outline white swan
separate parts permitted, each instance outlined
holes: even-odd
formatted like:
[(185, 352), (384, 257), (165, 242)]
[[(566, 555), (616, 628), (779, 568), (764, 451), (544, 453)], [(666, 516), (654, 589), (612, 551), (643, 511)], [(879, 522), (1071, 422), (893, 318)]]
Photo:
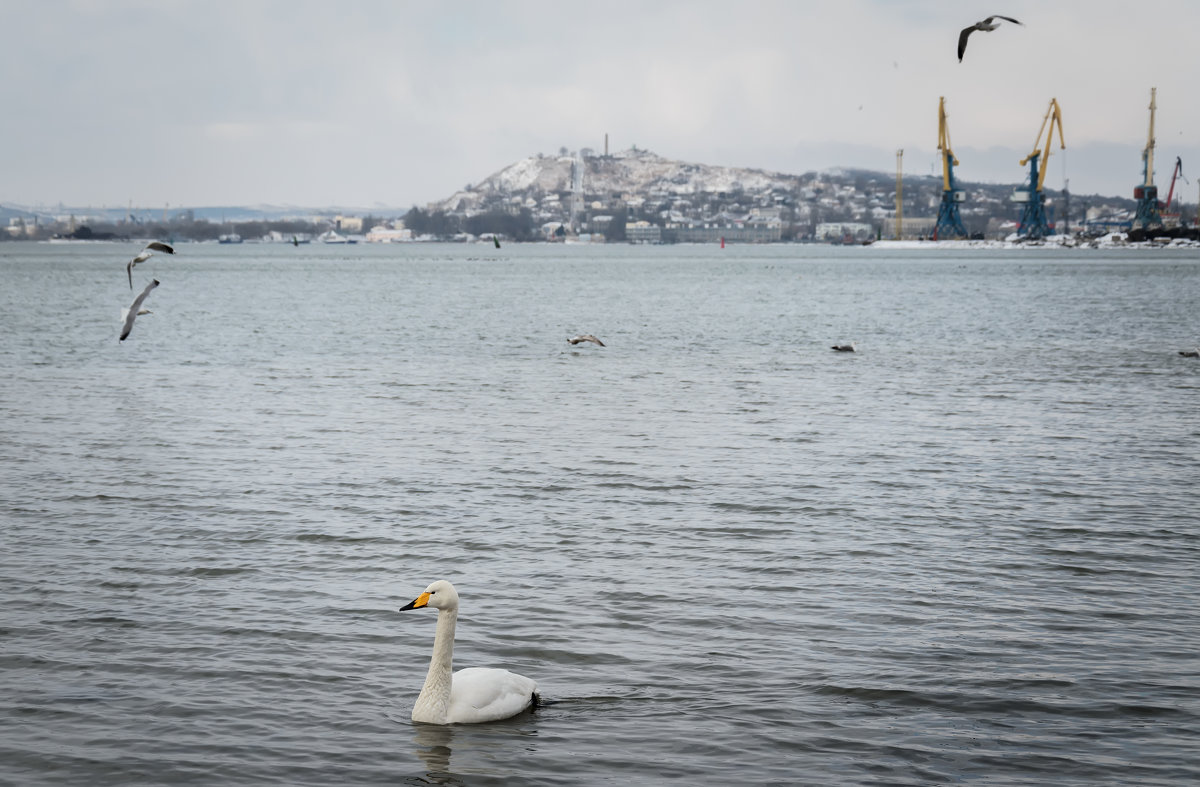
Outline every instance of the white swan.
[(451, 582), (440, 580), (431, 584), (416, 599), (400, 609), (400, 611), (425, 607), (439, 609), (431, 662), (424, 685), (414, 705), (411, 716), (413, 721), (437, 724), (488, 722), (508, 718), (536, 705), (539, 701), (536, 681), (506, 670), (494, 668), (466, 668), (452, 673), (453, 646), (459, 602), (458, 594)]

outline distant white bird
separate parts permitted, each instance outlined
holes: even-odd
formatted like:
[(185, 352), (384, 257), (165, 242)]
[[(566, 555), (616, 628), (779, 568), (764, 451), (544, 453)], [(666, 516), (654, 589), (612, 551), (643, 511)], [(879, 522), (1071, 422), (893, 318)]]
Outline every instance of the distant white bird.
[(130, 289), (132, 290), (132, 269), (138, 264), (147, 260), (153, 255), (155, 251), (160, 251), (169, 254), (174, 254), (174, 248), (165, 243), (157, 241), (152, 241), (146, 245), (142, 251), (127, 263), (127, 274), (129, 278)]
[(120, 341), (124, 341), (131, 332), (134, 322), (138, 314), (142, 313), (141, 308), (142, 304), (151, 291), (159, 285), (159, 281), (155, 279), (137, 296), (130, 307), (126, 312), (124, 318), (123, 330), (119, 338)]
[(603, 342), (593, 335), (589, 334), (585, 334), (583, 335), (577, 335), (572, 337), (567, 340), (570, 344), (575, 345), (584, 342), (591, 342), (603, 347), (606, 346)]
[(1186, 351), (1179, 351), (1180, 356), (1195, 358), (1200, 358), (1200, 347), (1196, 348), (1197, 349)]
[(994, 15), (961, 30), (958, 42), (957, 53), (959, 62), (961, 62), (966, 48), (968, 38), (972, 32), (977, 30), (982, 31), (989, 32), (999, 27), (999, 23), (994, 23), (993, 20), (1000, 19), (1020, 25), (1023, 23), (1013, 18), (998, 15)]
[(850, 343), (840, 344), (834, 345), (830, 348), (835, 351), (842, 352), (856, 352), (856, 345), (852, 342)]

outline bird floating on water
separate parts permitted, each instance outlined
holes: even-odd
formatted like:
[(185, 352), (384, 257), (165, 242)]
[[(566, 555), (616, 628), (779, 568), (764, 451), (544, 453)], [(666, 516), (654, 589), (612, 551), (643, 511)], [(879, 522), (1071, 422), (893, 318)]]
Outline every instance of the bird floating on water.
[(132, 291), (132, 269), (138, 264), (150, 258), (157, 251), (163, 252), (169, 254), (174, 254), (174, 248), (168, 244), (157, 241), (152, 241), (145, 246), (144, 249), (127, 263), (127, 273), (129, 280), (130, 288)]
[(567, 340), (571, 345), (577, 345), (583, 342), (591, 342), (596, 344), (601, 347), (606, 346), (604, 343), (595, 336), (590, 334), (585, 334), (581, 335), (577, 335), (572, 337)]
[(957, 53), (959, 62), (961, 62), (966, 48), (968, 38), (972, 32), (977, 30), (981, 31), (990, 32), (1000, 26), (992, 20), (999, 19), (1004, 20), (1019, 25), (1024, 24), (1013, 18), (999, 15), (994, 15), (961, 30), (958, 42)]
[(1195, 358), (1200, 358), (1200, 347), (1192, 350), (1183, 351), (1179, 351), (1180, 356)]
[(426, 679), (411, 713), (412, 721), (434, 724), (473, 723), (493, 721), (512, 717), (540, 703), (535, 680), (500, 668), (467, 668), (452, 672), (453, 649), (459, 598), (454, 586), (449, 581), (439, 580), (431, 584), (415, 599), (399, 611), (428, 607), (439, 610), (432, 656)]
[(837, 344), (830, 346), (834, 351), (843, 352), (856, 352), (856, 346), (852, 341), (851, 343)]
[(140, 313), (144, 313), (141, 309), (142, 304), (151, 291), (159, 285), (159, 281), (155, 279), (136, 297), (131, 306), (125, 313), (123, 328), (119, 338), (122, 342), (129, 336), (136, 318)]

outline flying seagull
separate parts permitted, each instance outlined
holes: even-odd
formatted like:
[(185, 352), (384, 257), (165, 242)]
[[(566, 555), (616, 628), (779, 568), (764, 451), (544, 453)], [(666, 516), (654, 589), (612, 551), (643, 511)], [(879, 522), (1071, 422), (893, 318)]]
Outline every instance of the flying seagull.
[(856, 352), (855, 344), (852, 341), (851, 343), (831, 345), (831, 347), (834, 351), (843, 352)]
[(155, 279), (136, 297), (125, 316), (123, 330), (118, 340), (123, 341), (127, 338), (131, 331), (136, 317), (141, 311), (142, 304), (151, 291), (159, 285), (159, 281)]
[(132, 269), (138, 264), (147, 260), (153, 255), (155, 251), (160, 251), (169, 254), (174, 254), (174, 248), (165, 243), (157, 241), (152, 241), (146, 245), (142, 251), (127, 263), (127, 274), (129, 278), (130, 289), (132, 290)]
[(976, 30), (990, 32), (1000, 26), (992, 20), (1000, 19), (1020, 25), (1023, 23), (1013, 18), (998, 15), (994, 15), (961, 30), (958, 42), (957, 52), (959, 62), (961, 62), (965, 51), (969, 35)]
[(584, 342), (591, 342), (603, 347), (606, 346), (603, 342), (593, 335), (589, 334), (585, 334), (583, 335), (577, 335), (572, 337), (567, 340), (570, 344), (575, 345)]

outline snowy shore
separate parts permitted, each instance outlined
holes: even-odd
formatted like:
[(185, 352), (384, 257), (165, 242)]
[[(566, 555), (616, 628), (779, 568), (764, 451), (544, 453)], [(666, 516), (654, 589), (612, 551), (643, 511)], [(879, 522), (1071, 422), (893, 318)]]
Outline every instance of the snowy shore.
[(1130, 242), (1123, 233), (1115, 233), (1094, 238), (1084, 238), (1057, 235), (1048, 237), (1040, 241), (1019, 240), (1014, 234), (1003, 240), (945, 240), (941, 241), (923, 240), (879, 240), (870, 245), (875, 248), (886, 249), (1004, 249), (1027, 248), (1095, 248), (1103, 249), (1124, 248), (1134, 249), (1143, 248), (1175, 248), (1200, 249), (1200, 242), (1186, 239), (1170, 239), (1164, 238), (1160, 241)]

